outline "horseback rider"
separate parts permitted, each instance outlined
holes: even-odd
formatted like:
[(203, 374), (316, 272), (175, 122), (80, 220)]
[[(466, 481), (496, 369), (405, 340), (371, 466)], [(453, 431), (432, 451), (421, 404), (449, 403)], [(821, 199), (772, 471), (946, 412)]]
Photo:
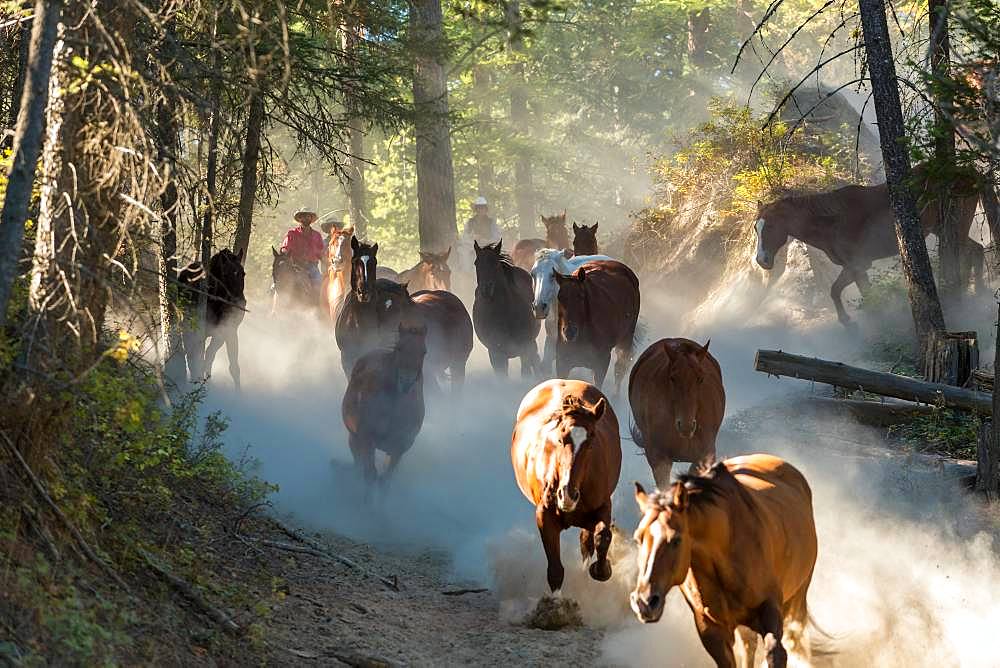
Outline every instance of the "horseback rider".
[(319, 218), (316, 213), (303, 207), (295, 212), (293, 218), (300, 226), (289, 229), (280, 246), (279, 252), (286, 255), (296, 264), (305, 268), (313, 287), (318, 289), (323, 280), (318, 264), (323, 258), (325, 248), (322, 235), (310, 226)]
[(473, 203), (473, 216), (467, 219), (463, 235), (464, 240), (470, 242), (474, 240), (482, 245), (498, 241), (501, 237), (502, 233), (494, 218), (488, 216), (488, 203), (485, 197), (479, 196)]

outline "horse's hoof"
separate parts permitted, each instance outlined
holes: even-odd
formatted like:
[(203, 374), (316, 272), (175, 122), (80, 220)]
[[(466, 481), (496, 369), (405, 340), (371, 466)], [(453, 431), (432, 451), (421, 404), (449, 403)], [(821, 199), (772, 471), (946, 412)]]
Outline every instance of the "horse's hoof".
[(589, 567), (589, 572), (592, 578), (595, 580), (603, 582), (609, 580), (612, 575), (612, 569), (610, 563), (607, 559), (596, 561)]

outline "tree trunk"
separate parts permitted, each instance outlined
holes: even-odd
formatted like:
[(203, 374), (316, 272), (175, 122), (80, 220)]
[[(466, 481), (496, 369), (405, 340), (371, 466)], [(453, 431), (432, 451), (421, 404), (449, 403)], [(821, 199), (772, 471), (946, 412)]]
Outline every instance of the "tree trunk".
[(513, 136), (519, 139), (516, 143), (518, 151), (514, 167), (514, 191), (515, 209), (518, 220), (519, 237), (523, 238), (532, 237), (536, 229), (531, 156), (527, 150), (530, 143), (530, 122), (523, 56), (522, 18), (518, 0), (509, 0), (506, 4), (506, 17), (508, 29), (508, 48), (513, 59), (512, 76), (513, 81), (510, 94), (510, 122)]
[(945, 323), (914, 198), (907, 185), (910, 181), (911, 171), (897, 81), (883, 0), (859, 0), (863, 32), (879, 130), (880, 140), (892, 207), (895, 215), (895, 225), (903, 272), (908, 285), (909, 300), (917, 337), (922, 351), (931, 331), (945, 331)]
[[(977, 446), (977, 463), (976, 490), (986, 494), (992, 500), (996, 500), (1000, 495), (1000, 392), (993, 391), (991, 420), (984, 422), (980, 430), (979, 439)], [(994, 363), (994, 374), (1000, 367), (1000, 343), (996, 348)], [(998, 307), (997, 326), (997, 336), (996, 341), (1000, 342), (1000, 307)]]
[[(474, 87), (478, 118), (478, 134), (482, 136), (486, 135), (491, 127), (490, 103), (491, 91), (491, 80), (489, 67), (483, 65), (478, 65), (473, 69)], [(477, 176), (477, 187), (478, 195), (485, 197), (492, 205), (494, 198), (494, 182), (495, 174), (492, 162), (482, 150), (476, 154)]]
[(961, 283), (961, 243), (956, 224), (956, 212), (950, 183), (956, 171), (956, 148), (954, 127), (950, 119), (953, 113), (953, 106), (946, 82), (950, 76), (950, 45), (948, 21), (948, 0), (929, 0), (930, 63), (933, 76), (932, 92), (935, 107), (934, 136), (934, 162), (931, 172), (937, 174), (935, 193), (927, 192), (926, 196), (935, 196), (939, 225), (940, 289), (947, 300), (957, 298), (965, 287)]
[(251, 238), (253, 213), (257, 189), (257, 176), (263, 126), (265, 114), (264, 97), (262, 90), (254, 89), (250, 96), (246, 138), (242, 159), (242, 172), (237, 224), (233, 247), (233, 251), (239, 255), (241, 250), (245, 259)]
[[(12, 81), (6, 128), (16, 132), (18, 118), (26, 80), (30, 55), (30, 43), (33, 30), (29, 31), (27, 22), (20, 22), (16, 30), (18, 49), (17, 70)], [(0, 149), (12, 148), (14, 142), (14, 134), (0, 138)]]
[(935, 332), (929, 337), (924, 359), (925, 379), (931, 382), (966, 387), (971, 383), (973, 371), (979, 367), (979, 353), (977, 333), (973, 331), (965, 332)]
[(708, 62), (708, 38), (711, 25), (711, 15), (709, 7), (698, 10), (688, 10), (688, 42), (687, 47), (689, 64), (695, 68), (703, 68)]
[[(366, 238), (368, 225), (367, 196), (365, 178), (366, 164), (364, 160), (364, 130), (363, 119), (358, 111), (356, 101), (352, 99), (347, 99), (348, 115), (349, 155), (347, 175), (348, 218), (358, 238)], [(348, 16), (342, 31), (342, 47), (349, 61), (359, 58), (358, 47), (361, 37), (360, 28), (356, 17)]]
[[(20, 107), (14, 145), (14, 154), (2, 210), (0, 210), (0, 328), (4, 328), (13, 283), (18, 275), (23, 246), (24, 228), (28, 213), (37, 164), (44, 137), (45, 113), (49, 91), (54, 49), (62, 7), (61, 0), (37, 0), (24, 88), (22, 96), (17, 102)], [(22, 32), (21, 41), (27, 42)]]
[(779, 377), (783, 376), (829, 384), (852, 391), (859, 390), (906, 400), (955, 408), (983, 415), (989, 415), (992, 409), (992, 399), (989, 394), (938, 383), (932, 383), (896, 374), (873, 371), (832, 361), (801, 356), (773, 350), (757, 350), (755, 362), (755, 370)]
[(419, 231), (421, 251), (442, 252), (454, 242), (456, 227), (456, 213), (448, 99), (444, 51), (446, 46), (443, 31), (443, 14), (440, 0), (413, 0), (410, 12), (410, 26), (415, 48), (413, 79), (413, 94), (415, 107), (416, 163)]

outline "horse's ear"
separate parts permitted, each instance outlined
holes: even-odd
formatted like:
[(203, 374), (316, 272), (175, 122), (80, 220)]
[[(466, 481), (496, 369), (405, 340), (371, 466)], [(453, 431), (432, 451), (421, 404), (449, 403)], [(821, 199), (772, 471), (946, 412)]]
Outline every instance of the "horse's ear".
[(708, 339), (705, 344), (701, 348), (699, 354), (701, 357), (705, 357), (708, 353), (711, 340), (712, 339)]
[(481, 247), (479, 246), (478, 241), (474, 239), (474, 249), (478, 256), (481, 250)]
[(375, 243), (372, 247), (371, 253), (373, 257), (377, 254), (378, 248), (378, 243)]
[(352, 233), (351, 241), (351, 245), (352, 251), (358, 251), (360, 248), (360, 243), (356, 236), (355, 237)]
[(599, 224), (598, 222), (594, 222), (596, 223), (592, 226), (592, 230), (596, 233), (598, 229)]
[(687, 489), (683, 483), (677, 483), (672, 487), (671, 494), (671, 499), (670, 506), (677, 511), (682, 512), (686, 510), (688, 505), (688, 493)]
[(500, 238), (497, 243), (496, 246), (496, 250), (498, 253), (502, 252), (502, 246), (503, 240), (504, 239)]
[(634, 482), (635, 490), (635, 499), (640, 509), (644, 510), (648, 503), (648, 496), (642, 485), (637, 481)]
[(276, 258), (280, 255), (279, 254), (278, 252), (272, 244), (272, 249), (273, 257)]
[(452, 249), (450, 245), (447, 250), (441, 255), (442, 261), (447, 262), (450, 256), (451, 251)]
[(237, 260), (242, 263), (244, 255), (245, 249), (241, 248), (240, 248), (239, 252), (235, 254)]
[(605, 398), (601, 397), (594, 405), (592, 411), (593, 415), (596, 420), (600, 420), (604, 413), (606, 408), (607, 403)]
[(579, 227), (577, 224), (578, 223), (573, 222), (572, 226), (574, 233), (578, 233), (580, 228)]
[(763, 201), (758, 199), (757, 201), (757, 205), (758, 211), (764, 207), (764, 205)]

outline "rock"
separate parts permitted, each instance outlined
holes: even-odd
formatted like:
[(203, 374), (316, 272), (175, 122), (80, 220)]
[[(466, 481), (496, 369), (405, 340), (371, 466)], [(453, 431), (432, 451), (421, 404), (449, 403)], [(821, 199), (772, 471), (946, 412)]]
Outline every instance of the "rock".
[(575, 600), (560, 597), (546, 596), (540, 599), (534, 610), (524, 621), (526, 626), (545, 630), (559, 630), (565, 628), (582, 626), (583, 623), (579, 605)]

